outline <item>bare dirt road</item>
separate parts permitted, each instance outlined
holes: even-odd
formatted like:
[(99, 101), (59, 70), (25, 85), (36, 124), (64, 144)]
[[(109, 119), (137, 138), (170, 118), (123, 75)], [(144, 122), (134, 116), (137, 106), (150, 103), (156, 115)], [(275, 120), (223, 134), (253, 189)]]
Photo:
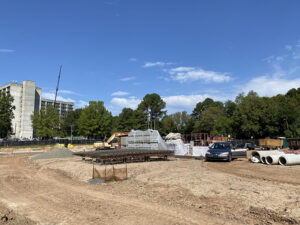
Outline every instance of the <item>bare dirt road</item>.
[[(39, 160), (34, 162), (29, 161), (27, 156), (0, 156), (0, 217), (9, 212), (12, 219), (7, 221), (1, 220), (0, 224), (21, 224), (16, 221), (19, 221), (23, 224), (162, 224), (299, 224), (300, 218), (300, 171), (299, 167), (288, 168), (270, 167), (252, 164), (244, 160), (228, 163), (206, 162), (195, 160), (176, 160), (128, 164), (128, 170), (130, 179), (126, 181), (92, 185), (88, 184), (92, 171), (92, 165), (76, 157), (60, 159)], [(96, 166), (100, 168), (104, 166)]]

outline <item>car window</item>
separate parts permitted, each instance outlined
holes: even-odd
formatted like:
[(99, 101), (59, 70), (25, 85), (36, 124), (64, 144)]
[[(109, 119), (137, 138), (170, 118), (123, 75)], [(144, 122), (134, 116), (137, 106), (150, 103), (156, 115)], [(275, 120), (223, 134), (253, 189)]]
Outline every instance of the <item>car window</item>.
[(226, 143), (214, 143), (212, 147), (210, 148), (215, 149), (225, 149), (230, 148), (230, 144)]

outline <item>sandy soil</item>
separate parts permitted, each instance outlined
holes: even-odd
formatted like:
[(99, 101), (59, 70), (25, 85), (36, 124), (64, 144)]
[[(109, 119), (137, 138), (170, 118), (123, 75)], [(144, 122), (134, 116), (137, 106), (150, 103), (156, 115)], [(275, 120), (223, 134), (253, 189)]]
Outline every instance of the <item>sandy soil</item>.
[[(216, 162), (204, 162), (199, 160), (181, 159), (175, 159), (168, 161), (161, 161), (127, 164), (130, 179), (126, 181), (92, 185), (87, 183), (92, 175), (92, 163), (83, 161), (78, 157), (59, 159), (40, 160), (33, 162), (29, 161), (27, 156), (0, 156), (0, 203), (13, 213), (19, 218), (28, 220), (28, 224), (35, 222), (39, 224), (300, 224), (300, 166), (290, 167), (268, 166), (250, 163), (246, 160), (236, 160), (230, 163)], [(96, 168), (100, 169), (104, 167), (96, 164)]]

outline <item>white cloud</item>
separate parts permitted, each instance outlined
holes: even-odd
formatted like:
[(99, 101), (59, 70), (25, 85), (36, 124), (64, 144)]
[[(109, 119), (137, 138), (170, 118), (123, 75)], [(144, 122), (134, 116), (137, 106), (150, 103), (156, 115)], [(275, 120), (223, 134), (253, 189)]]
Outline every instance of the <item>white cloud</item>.
[(155, 62), (145, 62), (145, 63), (143, 67), (147, 68), (152, 67), (160, 66), (161, 67), (174, 64), (175, 63), (169, 62), (162, 62), (159, 61)]
[(134, 96), (132, 96), (128, 98), (124, 98), (114, 97), (111, 101), (111, 103), (112, 105), (122, 109), (122, 108), (126, 107), (129, 108), (136, 109), (138, 105), (141, 101), (141, 100)]
[(129, 96), (131, 97), (115, 97), (111, 99), (110, 103), (107, 108), (111, 111), (113, 115), (118, 115), (120, 112), (121, 114), (122, 109), (126, 107), (126, 108), (130, 108), (134, 110), (136, 109), (138, 105), (141, 101), (141, 100), (134, 96)]
[(65, 94), (77, 95), (78, 94), (70, 90), (58, 90), (58, 93)]
[(292, 46), (290, 45), (286, 45), (285, 48), (287, 50), (292, 50)]
[[(168, 114), (175, 113), (175, 112), (184, 111), (184, 110), (190, 113), (191, 113), (194, 108), (198, 102), (203, 101), (208, 97), (213, 99), (216, 101), (223, 101), (223, 102), (229, 99), (231, 99), (231, 95), (230, 97), (225, 95), (218, 95), (217, 93), (214, 95), (207, 94), (199, 95), (201, 94), (191, 95), (183, 95), (165, 96), (161, 98), (166, 102), (166, 109)], [(112, 98), (108, 107), (108, 109), (114, 114), (112, 115), (117, 115), (121, 112), (123, 108), (130, 108), (135, 110), (138, 106), (141, 101), (142, 100), (134, 96), (133, 96), (126, 98), (116, 97)]]
[(122, 91), (116, 91), (118, 92), (114, 92), (110, 95), (115, 96), (122, 96), (127, 95), (130, 93)]
[(188, 111), (190, 114), (198, 102), (202, 102), (203, 101), (207, 98), (211, 98), (216, 101), (225, 101), (229, 99), (231, 99), (224, 96), (217, 95), (215, 96), (207, 94), (199, 95), (201, 94), (198, 94), (194, 95), (182, 95), (166, 96), (162, 98), (166, 103), (167, 114), (168, 113), (169, 114), (181, 111)]
[(170, 70), (169, 70), (171, 74), (173, 74), (177, 72), (186, 72), (195, 70), (195, 68), (193, 67), (176, 67), (178, 68), (173, 68)]
[(272, 77), (277, 77), (279, 78), (283, 76), (294, 75), (298, 75), (297, 73), (299, 72), (300, 68), (300, 60), (299, 62), (300, 56), (300, 49), (296, 47), (300, 44), (300, 42), (298, 42), (298, 44), (290, 45), (286, 45), (285, 47), (286, 51), (285, 54), (277, 56), (270, 56), (264, 59), (264, 60), (268, 62), (272, 68), (273, 71), (269, 74), (272, 74)]
[(300, 86), (300, 78), (291, 80), (287, 79), (278, 78), (278, 77), (261, 76), (259, 77), (253, 78), (243, 90), (246, 94), (247, 93), (251, 90), (253, 90), (259, 94), (261, 96), (266, 96), (270, 97), (279, 94), (284, 94), (289, 90), (293, 88), (299, 88)]
[(178, 68), (173, 68), (168, 71), (171, 76), (170, 78), (173, 80), (181, 82), (181, 83), (191, 81), (202, 80), (207, 83), (212, 82), (218, 83), (227, 82), (231, 80), (231, 77), (226, 73), (221, 73), (213, 71), (204, 70), (199, 68), (191, 67), (176, 67)]
[(210, 96), (207, 95), (174, 95), (176, 96), (171, 96), (163, 97), (163, 99), (166, 103), (168, 107), (174, 107), (178, 108), (181, 107), (186, 109), (194, 106), (200, 101), (202, 101), (206, 98)]
[(9, 49), (0, 49), (0, 53), (11, 53), (15, 52), (15, 50)]
[(128, 81), (133, 80), (136, 78), (133, 76), (129, 76), (131, 77), (126, 77), (119, 79), (122, 81)]
[(89, 103), (85, 101), (81, 100), (77, 101), (79, 102), (76, 102), (75, 106), (77, 107), (75, 108), (83, 108), (87, 106), (88, 106)]
[[(44, 99), (48, 99), (53, 100), (55, 99), (55, 93), (47, 92), (42, 92), (42, 96)], [(70, 98), (66, 98), (62, 96), (58, 95), (57, 96), (57, 100), (60, 101), (71, 102), (75, 102), (75, 100)]]
[(137, 60), (137, 58), (130, 58), (129, 61), (134, 62), (138, 61)]

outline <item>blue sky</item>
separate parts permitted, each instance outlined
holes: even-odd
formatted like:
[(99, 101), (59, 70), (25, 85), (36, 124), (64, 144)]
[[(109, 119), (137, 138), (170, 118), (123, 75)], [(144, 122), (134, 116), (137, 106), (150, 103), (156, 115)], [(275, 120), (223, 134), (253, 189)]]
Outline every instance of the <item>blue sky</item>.
[(59, 66), (63, 65), (59, 96), (61, 100), (75, 101), (76, 107), (83, 107), (90, 100), (103, 100), (107, 108), (116, 116), (123, 107), (135, 108), (146, 93), (159, 93), (166, 102), (168, 113), (186, 110), (190, 113), (198, 102), (208, 97), (223, 101), (234, 98), (238, 93), (253, 90), (264, 96), (271, 96), (285, 92), (291, 88), (300, 86), (300, 0), (281, 1), (277, 0), (250, 0), (202, 1), (198, 0), (182, 1), (177, 0), (163, 1), (153, 0), (149, 1), (133, 0), (80, 0), (49, 1), (31, 0), (1, 0), (0, 8), (0, 85), (13, 81), (34, 80), (43, 90), (43, 97), (50, 98), (54, 96)]

